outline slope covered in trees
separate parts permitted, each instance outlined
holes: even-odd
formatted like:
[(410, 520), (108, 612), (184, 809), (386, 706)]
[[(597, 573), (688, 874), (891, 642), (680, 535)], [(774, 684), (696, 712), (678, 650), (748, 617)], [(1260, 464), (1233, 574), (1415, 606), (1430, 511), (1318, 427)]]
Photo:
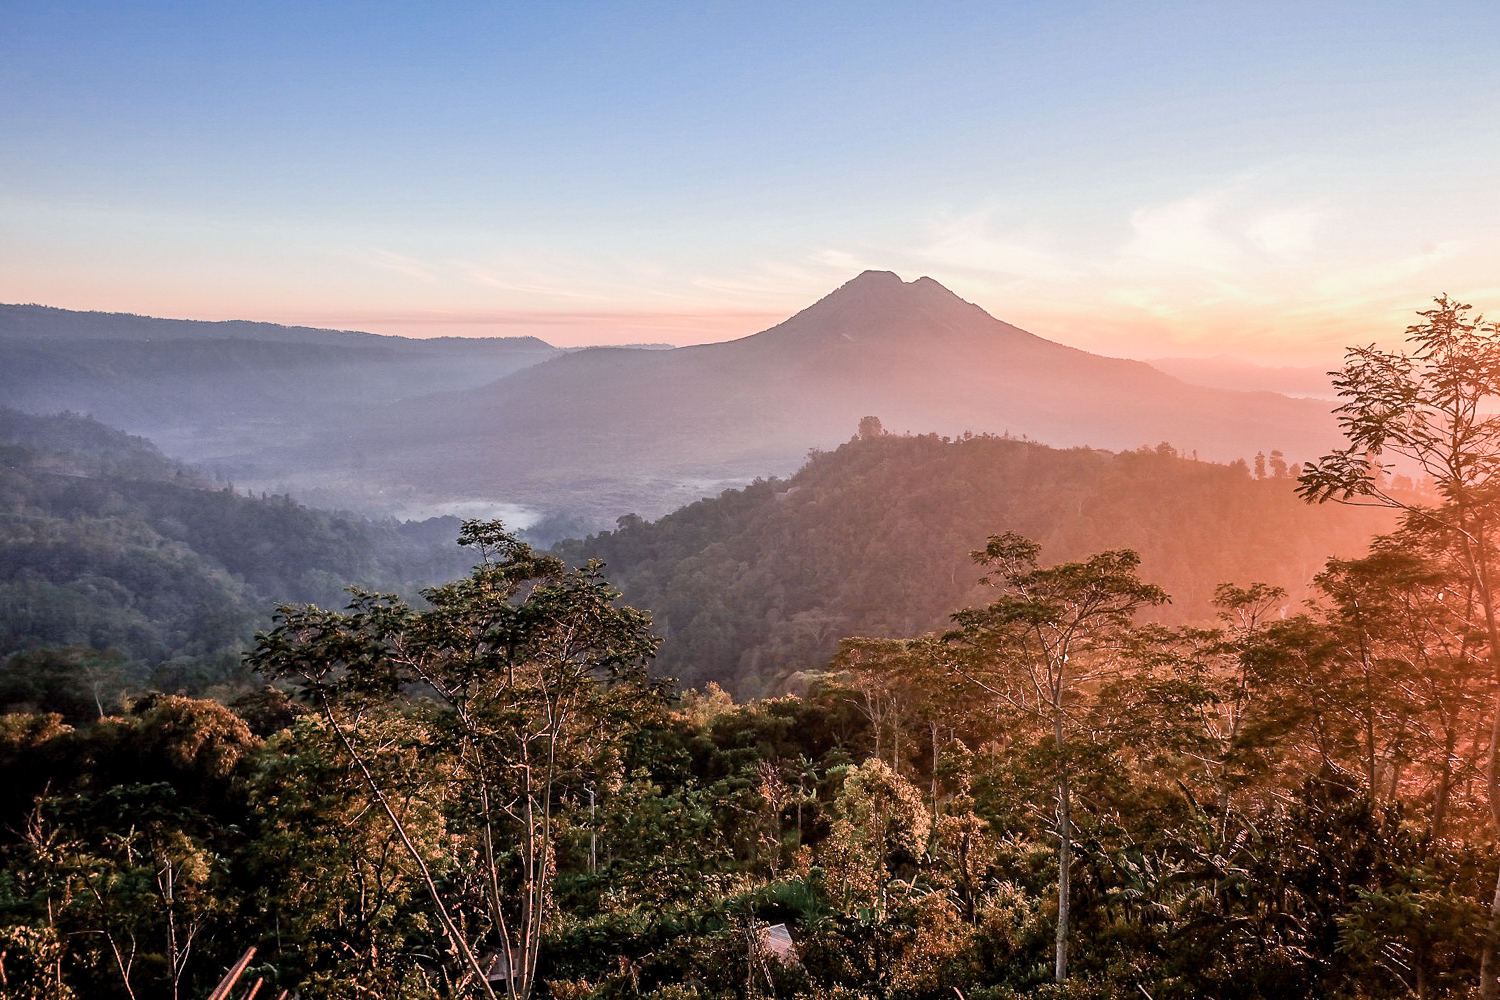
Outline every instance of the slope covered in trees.
[(164, 456), (150, 443), (77, 415), (39, 417), (0, 408), (0, 656), (10, 655), (0, 701), (71, 706), (78, 700), (57, 689), (86, 674), (102, 692), (147, 684), (192, 689), (239, 674), (239, 655), (254, 629), (278, 601), (342, 604), (348, 583), (386, 587), (445, 578), (464, 567), (447, 542), (458, 521), (396, 524), (306, 508), (285, 497), (251, 497), (207, 481)]
[(36, 714), (0, 715), (0, 868), (0, 992), (18, 998), (204, 996), (248, 946), (258, 950), (234, 994), (473, 1000), (714, 1000), (765, 996), (794, 1000), (1194, 1000), (1403, 1000), (1474, 996), (1493, 865), (1481, 761), (1495, 684), (1475, 655), (1473, 610), (1450, 558), (1396, 541), (1320, 576), (1317, 607), (1281, 619), (1268, 588), (1220, 591), (1217, 627), (1170, 629), (1131, 620), (1161, 595), (1136, 581), (1134, 555), (1116, 550), (1056, 564), (1016, 535), (992, 538), (983, 555), (996, 587), (947, 634), (902, 640), (856, 639), (808, 694), (735, 706), (719, 691), (671, 702), (643, 669), (652, 644), (645, 615), (619, 606), (594, 566), (570, 571), (489, 524), (464, 526), (484, 560), (468, 577), (432, 591), (428, 610), (365, 594), (343, 612), (290, 608), (258, 642), (253, 661), (287, 688), (224, 704), (158, 695), (76, 729)]
[(1086, 448), (1062, 450), (997, 436), (966, 436), (959, 439), (869, 433), (828, 453), (817, 453), (790, 479), (762, 481), (692, 505), (651, 523), (627, 515), (617, 529), (557, 547), (567, 559), (601, 558), (630, 603), (651, 610), (665, 639), (658, 666), (691, 687), (713, 679), (744, 695), (768, 694), (794, 672), (822, 665), (844, 635), (909, 636), (944, 624), (947, 614), (975, 596), (974, 574), (966, 556), (995, 532), (1014, 531), (1036, 540), (1060, 560), (1102, 549), (1128, 547), (1141, 553), (1143, 577), (1165, 587), (1173, 601), (1155, 615), (1167, 622), (1206, 621), (1219, 583), (1260, 581), (1288, 588), (1294, 602), (1307, 595), (1307, 583), (1330, 555), (1360, 555), (1370, 535), (1391, 525), (1389, 516), (1362, 509), (1305, 506), (1294, 494), (1294, 480), (1283, 465), (1257, 480), (1243, 463), (1215, 464), (1184, 458), (1168, 447), (1115, 454)]
[[(360, 591), (342, 611), (283, 607), (247, 661), (275, 686), (222, 703), (153, 694), (71, 727), (55, 714), (0, 713), (0, 885), (0, 995), (32, 998), (202, 996), (234, 965), (216, 996), (381, 997), (433, 1000), (687, 1000), (774, 996), (788, 1000), (1191, 1000), (1413, 1000), (1495, 996), (1497, 759), (1493, 736), (1500, 658), (1491, 562), (1499, 532), (1500, 423), (1479, 405), (1500, 393), (1500, 332), (1444, 298), (1419, 329), (1416, 358), (1356, 350), (1341, 380), (1348, 445), (1300, 469), (1304, 496), (1385, 503), (1401, 515), (1395, 532), (1365, 539), (1374, 512), (1297, 506), (1285, 457), (1219, 467), (1180, 458), (1168, 446), (1134, 452), (1058, 451), (1004, 438), (890, 438), (868, 417), (856, 442), (815, 458), (790, 482), (759, 483), (649, 525), (627, 515), (616, 532), (563, 547), (571, 557), (602, 548), (677, 599), (689, 588), (762, 601), (756, 574), (770, 558), (803, 595), (817, 588), (888, 624), (934, 587), (982, 583), (935, 613), (937, 627), (845, 638), (831, 662), (801, 651), (794, 659), (817, 667), (800, 694), (737, 706), (716, 687), (674, 698), (646, 666), (657, 644), (648, 615), (624, 605), (593, 562), (571, 569), (490, 522), (465, 522), (459, 539), (480, 557), (467, 577), (425, 591), (426, 605)], [(158, 482), (177, 471), (149, 449), (86, 421), (19, 422), (31, 443), (6, 450), (6, 472), (106, 483), (105, 499), (75, 515), (102, 522), (134, 501), (120, 482)], [(1164, 603), (1173, 578), (1258, 581)], [(1378, 456), (1414, 459), (1432, 486), (1409, 494)], [(919, 547), (926, 526), (960, 541), (951, 553)], [(982, 523), (979, 539), (939, 514), (948, 507)], [(1331, 558), (1346, 536), (1359, 558)]]

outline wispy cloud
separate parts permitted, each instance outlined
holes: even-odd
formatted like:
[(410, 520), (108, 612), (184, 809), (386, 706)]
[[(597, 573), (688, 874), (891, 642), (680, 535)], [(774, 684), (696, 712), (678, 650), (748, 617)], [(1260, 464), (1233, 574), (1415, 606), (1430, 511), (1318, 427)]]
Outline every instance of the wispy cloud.
[(555, 300), (608, 302), (611, 297), (605, 290), (577, 278), (587, 269), (578, 261), (564, 259), (539, 262), (535, 259), (506, 254), (491, 256), (481, 260), (469, 259), (454, 260), (452, 267), (454, 272), (465, 281), (494, 290)]
[[(1232, 284), (1242, 287), (1280, 282), (1288, 265), (1304, 263), (1318, 251), (1329, 211), (1321, 205), (1287, 201), (1287, 195), (1280, 190), (1278, 171), (1248, 171), (1178, 199), (1138, 207), (1129, 214), (1131, 237), (1116, 253), (1106, 269), (1120, 275), (1152, 275), (1178, 284), (1184, 281), (1218, 282), (1233, 274)], [(1241, 297), (1216, 295), (1220, 299)]]
[(974, 211), (962, 213), (942, 212), (928, 221), (925, 241), (916, 252), (916, 258), (936, 266), (986, 274), (997, 280), (1009, 281), (1068, 282), (1084, 276), (1078, 266), (1047, 246), (1048, 238), (1034, 231), (1007, 230), (999, 220), (1002, 210), (992, 205)]
[(281, 321), (329, 328), (352, 329), (417, 336), (535, 336), (559, 346), (646, 342), (681, 344), (700, 343), (746, 336), (771, 326), (785, 318), (782, 312), (747, 310), (670, 311), (632, 310), (566, 311), (562, 310), (488, 310), (338, 311), (307, 313), (278, 317)]
[(1164, 267), (1179, 272), (1183, 270), (1225, 272), (1232, 270), (1241, 256), (1233, 240), (1226, 235), (1220, 223), (1223, 197), (1219, 193), (1194, 196), (1170, 203), (1139, 208), (1130, 214), (1130, 223), (1134, 236), (1121, 252), (1120, 265), (1127, 270), (1157, 271)]
[(1268, 212), (1252, 222), (1245, 232), (1247, 239), (1270, 256), (1286, 259), (1302, 259), (1313, 249), (1316, 233), (1326, 214), (1320, 210), (1305, 206)]
[(369, 267), (402, 275), (425, 284), (435, 284), (441, 280), (440, 268), (408, 256), (385, 250), (373, 249), (354, 251), (350, 255), (355, 261)]
[(1394, 284), (1404, 284), (1414, 278), (1431, 272), (1444, 263), (1458, 257), (1467, 246), (1465, 241), (1451, 240), (1442, 242), (1418, 253), (1387, 260), (1375, 260), (1361, 266), (1340, 270), (1320, 277), (1312, 286), (1318, 296), (1325, 299), (1365, 298), (1370, 291), (1386, 292)]
[(815, 251), (803, 259), (787, 261), (763, 260), (730, 271), (697, 273), (689, 280), (692, 287), (717, 297), (729, 296), (741, 302), (781, 303), (786, 310), (793, 311), (828, 293), (832, 288), (871, 266), (858, 253), (826, 249)]
[(918, 256), (957, 278), (980, 304), (1039, 333), (1105, 353), (1144, 356), (1151, 352), (1211, 353), (1236, 352), (1268, 361), (1336, 358), (1344, 344), (1400, 335), (1399, 319), (1427, 302), (1426, 284), (1477, 255), (1472, 239), (1449, 239), (1414, 245), (1422, 230), (1411, 225), (1387, 231), (1358, 196), (1338, 192), (1293, 161), (1229, 175), (1218, 182), (1121, 209), (1114, 227), (1094, 221), (1086, 227), (1042, 229), (1026, 223), (1022, 211), (991, 206), (932, 216)]

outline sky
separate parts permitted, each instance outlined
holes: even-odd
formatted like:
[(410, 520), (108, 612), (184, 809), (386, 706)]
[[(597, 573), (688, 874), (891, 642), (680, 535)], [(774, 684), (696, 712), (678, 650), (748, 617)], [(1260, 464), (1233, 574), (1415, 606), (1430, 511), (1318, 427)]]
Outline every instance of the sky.
[(535, 335), (559, 345), (635, 342), (697, 343), (741, 337), (773, 325), (868, 267), (934, 278), (996, 316), (1063, 343), (1122, 357), (1231, 355), (1264, 364), (1330, 364), (1347, 344), (1390, 343), (1441, 292), (1500, 315), (1500, 6), (1486, 2), (951, 2), (443, 2), (74, 3), (7, 0), (0, 12), (0, 301), (200, 319), (248, 319), (410, 335)]

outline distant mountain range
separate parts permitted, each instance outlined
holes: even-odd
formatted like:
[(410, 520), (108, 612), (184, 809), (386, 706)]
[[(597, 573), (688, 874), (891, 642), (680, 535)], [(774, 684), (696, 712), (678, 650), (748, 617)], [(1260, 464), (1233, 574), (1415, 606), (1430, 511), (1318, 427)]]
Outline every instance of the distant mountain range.
[(234, 464), (236, 456), (300, 436), (338, 433), (353, 411), (376, 399), (391, 399), (484, 384), (562, 352), (535, 337), (417, 339), (241, 321), (205, 322), (65, 310), (33, 305), (0, 305), (0, 404), (35, 413), (69, 411), (87, 413), (107, 423), (148, 437), (175, 457), (189, 461)]
[(1279, 448), (1291, 462), (1321, 454), (1339, 439), (1326, 403), (1188, 384), (1141, 362), (1102, 357), (1057, 344), (996, 319), (927, 277), (906, 283), (890, 272), (867, 271), (775, 328), (732, 342), (664, 350), (601, 348), (564, 352), (533, 338), (419, 340), (251, 323), (200, 323), (17, 306), (0, 307), (0, 403), (36, 412), (75, 409), (158, 441), (169, 454), (213, 465), (243, 484), (379, 513), (459, 502), (518, 504), (550, 517), (551, 537), (593, 529), (631, 510), (651, 517), (761, 475), (789, 475), (813, 448), (830, 448), (851, 437), (863, 416), (877, 416), (889, 432), (1008, 434), (1056, 446), (1085, 445), (1117, 450), (1169, 442), (1185, 455), (1227, 460)]
[[(852, 436), (862, 416), (877, 416), (889, 432), (1006, 433), (1046, 443), (1124, 449), (1168, 441), (1185, 454), (1228, 460), (1278, 448), (1293, 460), (1321, 454), (1337, 437), (1327, 405), (1263, 392), (1236, 392), (1189, 385), (1139, 362), (1102, 357), (1050, 342), (990, 316), (927, 277), (907, 283), (892, 273), (868, 271), (780, 325), (738, 341), (652, 352), (597, 349), (562, 355), (482, 387), (372, 409), (340, 446), (367, 457), (367, 467), (389, 482), (444, 482), (459, 493), (502, 495), (537, 505), (565, 501), (596, 516), (631, 510), (653, 517), (722, 486), (795, 470), (811, 447), (829, 448)], [(308, 451), (306, 461), (328, 467), (339, 462), (339, 448)]]

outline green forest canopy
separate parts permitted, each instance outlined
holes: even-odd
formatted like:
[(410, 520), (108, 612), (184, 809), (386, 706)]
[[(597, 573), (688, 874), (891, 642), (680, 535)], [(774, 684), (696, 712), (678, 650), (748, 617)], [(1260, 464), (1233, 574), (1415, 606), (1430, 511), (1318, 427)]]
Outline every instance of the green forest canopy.
[[(381, 588), (414, 587), (460, 574), (467, 565), (450, 543), (459, 521), (451, 518), (422, 523), (375, 522), (348, 514), (309, 509), (284, 496), (247, 496), (166, 458), (150, 443), (77, 415), (35, 416), (0, 408), (0, 657), (10, 657), (0, 689), (0, 704), (47, 704), (76, 713), (117, 695), (122, 688), (202, 691), (205, 685), (241, 676), (240, 657), (251, 637), (278, 602), (344, 603), (343, 588), (352, 583)], [(65, 675), (80, 669), (92, 676), (84, 692)]]
[[(426, 591), (426, 605), (360, 591), (343, 611), (285, 607), (250, 659), (275, 686), (224, 703), (153, 694), (75, 729), (55, 714), (0, 715), (0, 846), (0, 991), (24, 998), (203, 996), (249, 944), (259, 950), (235, 996), (266, 988), (309, 997), (715, 998), (769, 996), (801, 1000), (1125, 1000), (1462, 997), (1492, 990), (1495, 787), (1490, 739), (1500, 679), (1487, 558), (1500, 526), (1490, 481), (1500, 468), (1500, 425), (1476, 410), (1500, 364), (1466, 366), (1462, 394), (1442, 381), (1401, 394), (1405, 415), (1368, 388), (1411, 377), (1413, 365), (1365, 352), (1373, 377), (1344, 407), (1352, 445), (1314, 464), (1303, 490), (1374, 498), (1403, 512), (1400, 527), (1351, 558), (1316, 558), (1302, 605), (1259, 577), (1309, 556), (1276, 551), (1303, 526), (1286, 504), (1292, 473), (1273, 452), (1266, 477), (1182, 459), (1167, 446), (1118, 455), (987, 438), (888, 438), (873, 427), (785, 483), (758, 483), (649, 525), (627, 516), (617, 532), (584, 541), (651, 569), (665, 599), (755, 580), (765, 554), (800, 588), (829, 587), (852, 613), (880, 613), (884, 589), (920, 586), (948, 558), (953, 588), (986, 578), (924, 628), (845, 638), (828, 668), (805, 676), (805, 694), (736, 705), (717, 687), (675, 698), (644, 668), (655, 643), (647, 615), (619, 603), (596, 562), (571, 570), (492, 523), (466, 523), (460, 538), (482, 557), (466, 578)], [(82, 442), (45, 472), (98, 485), (60, 519), (103, 523), (133, 500)], [(1197, 623), (1142, 619), (1165, 598), (1152, 558), (1244, 570), (1172, 607)], [(1357, 433), (1367, 412), (1376, 431), (1434, 462), (1436, 492), (1404, 496)], [(949, 552), (898, 547), (929, 523), (963, 537), (972, 527), (937, 517), (944, 505), (1012, 520)], [(38, 452), (7, 451), (19, 525), (47, 526), (47, 508), (27, 493)], [(1453, 441), (1491, 443), (1478, 461), (1438, 462)], [(1139, 531), (1143, 550), (1088, 548), (1120, 531)], [(1466, 419), (1480, 422), (1470, 436), (1428, 433)], [(828, 575), (790, 571), (815, 556), (832, 561)], [(673, 550), (702, 577), (675, 577)], [(1465, 328), (1500, 346), (1500, 327)], [(823, 666), (812, 645), (789, 660)], [(893, 578), (871, 583), (860, 560)]]
[(1056, 559), (1075, 559), (1101, 549), (1130, 548), (1141, 554), (1143, 577), (1166, 588), (1173, 600), (1152, 617), (1170, 623), (1211, 621), (1218, 584), (1264, 582), (1284, 587), (1293, 608), (1310, 595), (1309, 582), (1329, 556), (1360, 556), (1371, 535), (1395, 523), (1388, 513), (1336, 506), (1310, 507), (1296, 499), (1291, 469), (1276, 451), (1263, 478), (1255, 478), (1247, 463), (1215, 464), (1178, 455), (1169, 445), (1118, 454), (1086, 448), (1060, 449), (1005, 437), (871, 434), (857, 438), (831, 452), (818, 452), (789, 480), (758, 481), (647, 523), (634, 516), (621, 517), (618, 530), (559, 545), (553, 550), (573, 563), (599, 557), (630, 604), (651, 610), (664, 640), (657, 667), (690, 687), (714, 681), (743, 697), (775, 693), (796, 672), (821, 667), (846, 635), (907, 636), (943, 626), (950, 611), (980, 597), (968, 556), (992, 534), (1010, 530), (1036, 540)]
[[(1474, 983), (1493, 853), (1481, 838), (1487, 819), (1478, 766), (1494, 684), (1469, 647), (1430, 641), (1468, 628), (1443, 559), (1393, 547), (1327, 569), (1316, 611), (1265, 617), (1278, 594), (1264, 588), (1220, 591), (1220, 627), (1173, 629), (1114, 620), (1107, 643), (1078, 647), (1087, 683), (1067, 682), (1068, 745), (1007, 691), (1005, 630), (1020, 619), (994, 603), (958, 635), (850, 643), (840, 669), (798, 696), (735, 706), (718, 691), (672, 703), (639, 669), (652, 644), (639, 613), (613, 608), (596, 570), (570, 572), (488, 525), (468, 530), (493, 556), (418, 612), (395, 599), (359, 596), (344, 613), (294, 608), (259, 643), (256, 662), (294, 687), (224, 704), (158, 695), (77, 730), (45, 715), (0, 715), (0, 783), (18, 793), (0, 802), (0, 970), (8, 996), (202, 996), (250, 944), (259, 950), (244, 980), (307, 997), (459, 998), (507, 994), (504, 977), (486, 989), (473, 972), (529, 926), (520, 997), (799, 998), (1126, 1000), (1462, 997)], [(1065, 770), (1073, 796), (1068, 981), (1054, 986), (1056, 781)], [(789, 928), (792, 962), (758, 944), (773, 923)], [(1105, 553), (1101, 567), (1133, 573), (1133, 558)], [(980, 676), (963, 653), (989, 646)], [(1042, 571), (1071, 580), (1073, 563)]]

